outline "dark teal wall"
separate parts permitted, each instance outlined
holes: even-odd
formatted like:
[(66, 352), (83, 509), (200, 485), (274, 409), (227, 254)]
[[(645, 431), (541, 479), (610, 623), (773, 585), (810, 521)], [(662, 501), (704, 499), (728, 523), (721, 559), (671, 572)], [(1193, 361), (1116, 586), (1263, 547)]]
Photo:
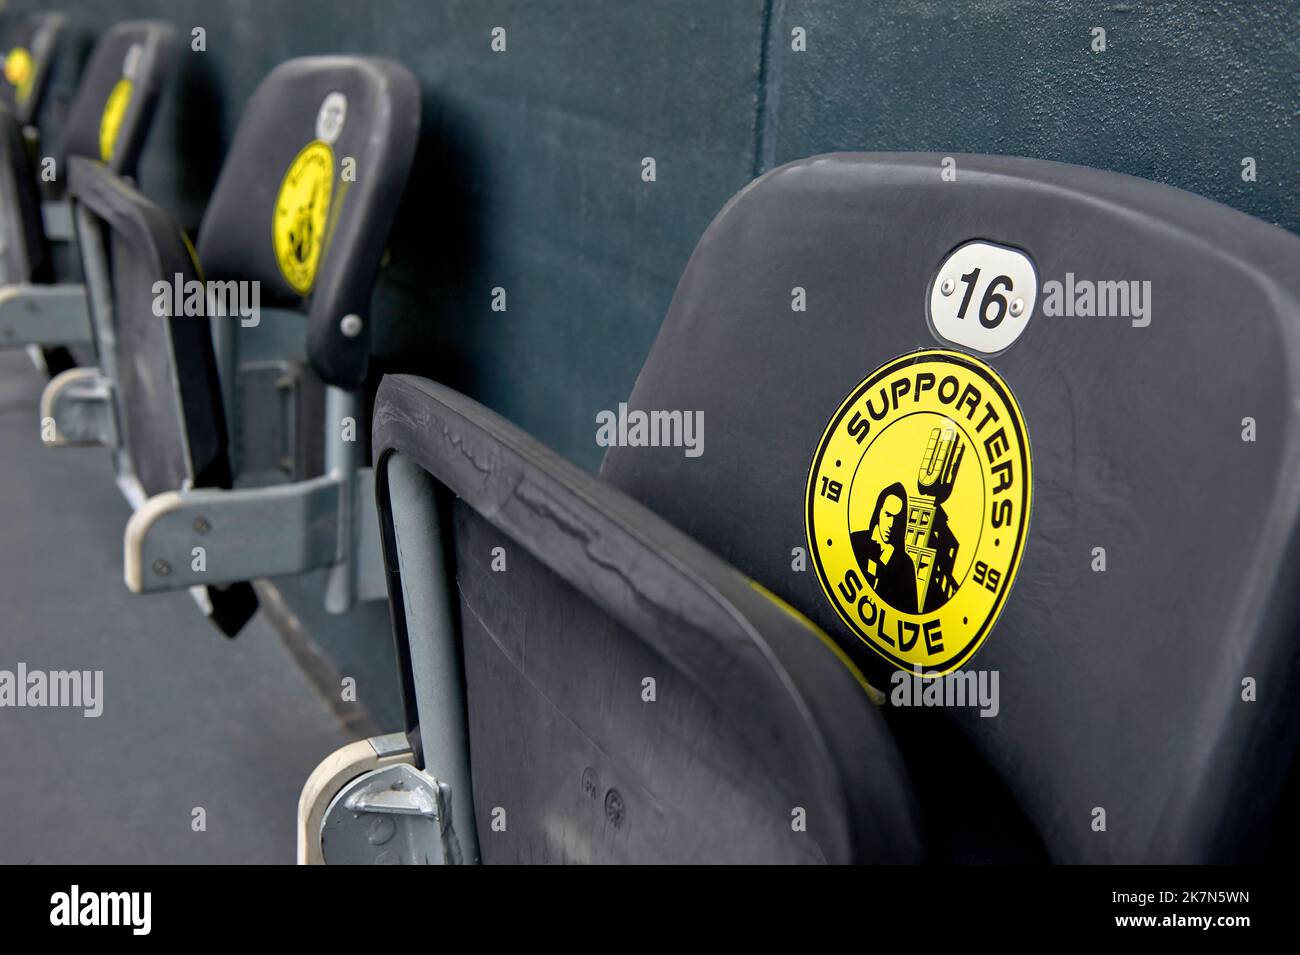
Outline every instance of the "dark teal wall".
[[(783, 40), (770, 56), (765, 93), (769, 107), (762, 152), (763, 169), (818, 152), (853, 148), (1011, 154), (1091, 166), (1151, 179), (1201, 194), (1293, 231), (1300, 231), (1297, 174), (1300, 170), (1300, 127), (1297, 123), (1297, 66), (1300, 61), (1300, 5), (1295, 2), (1160, 2), (1112, 4), (1002, 0), (833, 4), (776, 0), (774, 37)], [(788, 53), (788, 29), (797, 23), (809, 30), (809, 52), (803, 56)], [(1258, 180), (1248, 185), (1240, 176), (1243, 156), (1258, 160)], [(1106, 29), (1107, 51), (1096, 54), (1089, 49), (1093, 25)]]
[[(504, 413), (588, 468), (598, 465), (593, 414), (627, 396), (694, 243), (723, 202), (756, 174), (788, 160), (823, 151), (866, 149), (1010, 153), (1085, 164), (1151, 178), (1200, 193), (1290, 229), (1300, 230), (1296, 185), (1300, 140), (1295, 114), (1298, 15), (1295, 3), (1083, 4), (1021, 0), (865, 3), (764, 0), (624, 2), (369, 0), (350, 1), (66, 0), (60, 4), (87, 36), (116, 19), (151, 16), (207, 28), (208, 52), (186, 54), (142, 166), (142, 187), (190, 226), (195, 224), (244, 100), (267, 70), (286, 57), (320, 52), (378, 52), (405, 62), (421, 80), (425, 98), (422, 150), (374, 306), (381, 366), (435, 374)], [(488, 308), (493, 286), (507, 288), (509, 308), (503, 315)], [(1242, 182), (1239, 160), (1248, 154), (1258, 161), (1258, 182)], [(489, 51), (490, 29), (507, 27), (508, 53)], [(1107, 28), (1107, 52), (1089, 51), (1091, 26)], [(641, 182), (640, 159), (657, 158), (658, 182)], [(808, 52), (791, 52), (790, 30), (806, 29)], [(11, 2), (7, 15), (49, 2)]]

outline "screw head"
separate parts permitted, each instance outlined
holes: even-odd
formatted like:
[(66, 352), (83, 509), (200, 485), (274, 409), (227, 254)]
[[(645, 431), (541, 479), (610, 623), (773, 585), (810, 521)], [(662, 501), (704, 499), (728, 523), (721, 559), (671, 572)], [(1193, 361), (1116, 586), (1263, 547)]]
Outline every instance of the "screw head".
[(340, 331), (345, 337), (354, 338), (360, 334), (363, 328), (363, 321), (359, 315), (352, 313), (343, 317), (340, 322)]
[(168, 576), (171, 572), (170, 566), (165, 560), (160, 559), (153, 561), (152, 568), (155, 574), (162, 577)]
[(391, 818), (381, 815), (374, 815), (367, 825), (366, 835), (369, 843), (374, 846), (380, 846), (390, 842), (396, 832), (396, 825)]
[(614, 828), (620, 828), (624, 821), (626, 812), (625, 805), (620, 792), (616, 789), (610, 789), (606, 795), (604, 808), (607, 819)]
[(1023, 299), (1017, 298), (1010, 305), (1009, 312), (1014, 317), (1018, 317), (1023, 313), (1025, 305)]
[(943, 281), (940, 287), (941, 294), (945, 296), (951, 295), (955, 289), (955, 282), (950, 278)]
[(211, 530), (211, 525), (206, 519), (200, 516), (195, 519), (193, 523), (193, 530), (199, 534), (205, 534)]

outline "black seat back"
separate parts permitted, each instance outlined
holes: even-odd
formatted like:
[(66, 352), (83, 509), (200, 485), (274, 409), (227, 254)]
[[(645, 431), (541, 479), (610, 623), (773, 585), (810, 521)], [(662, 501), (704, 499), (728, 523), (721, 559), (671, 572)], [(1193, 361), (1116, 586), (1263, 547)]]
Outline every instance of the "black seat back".
[[(926, 318), (932, 283), (946, 255), (972, 239), (1024, 249), (1037, 264), (1038, 304), (1020, 340), (986, 361), (1019, 401), (1033, 458), (1033, 509), (1020, 567), (993, 633), (965, 667), (1000, 674), (1000, 712), (992, 719), (964, 707), (946, 711), (1025, 813), (1051, 857), (1068, 861), (1224, 859), (1256, 853), (1295, 749), (1300, 556), (1295, 548), (1300, 492), (1300, 239), (1199, 197), (1128, 177), (1033, 160), (959, 155), (956, 181), (947, 181), (941, 155), (854, 155), (817, 157), (774, 170), (731, 200), (700, 241), (628, 403), (630, 409), (702, 411), (708, 430), (703, 455), (686, 458), (681, 447), (613, 447), (602, 472), (613, 483), (794, 605), (836, 638), (887, 693), (893, 669), (843, 622), (818, 580), (812, 552), (802, 567), (791, 551), (805, 548), (810, 469), (826, 425), (858, 383), (889, 360), (938, 345)], [(1149, 321), (1043, 315), (1047, 281), (1149, 281)], [(970, 806), (954, 762), (922, 732), (919, 709), (890, 711), (909, 761), (936, 775), (941, 812), (959, 818)], [(805, 291), (806, 311), (791, 310), (796, 288)], [(897, 464), (915, 476), (917, 457)]]
[(0, 103), (0, 247), (0, 284), (42, 281), (49, 279), (50, 256), (41, 216), (41, 199), (26, 141), (17, 117), (8, 106)]
[[(408, 71), (389, 61), (352, 57), (318, 57), (284, 63), (259, 86), (240, 125), (202, 229), (204, 255), (196, 259), (182, 232), (165, 214), (105, 166), (79, 156), (71, 159), (73, 202), (94, 216), (98, 234), (82, 238), (104, 251), (83, 248), (89, 294), (98, 328), (112, 328), (111, 340), (99, 344), (112, 352), (111, 370), (125, 453), (146, 497), (196, 487), (231, 487), (230, 441), (210, 320), (205, 307), (191, 309), (183, 303), (214, 300), (186, 287), (195, 281), (260, 282), (282, 290), (284, 280), (267, 270), (276, 267), (270, 237), (278, 216), (275, 183), (296, 176), (328, 194), (324, 219), (335, 240), (314, 239), (327, 252), (318, 280), (335, 293), (324, 300), (358, 306), (373, 280), (384, 235), (396, 205), (411, 157), (418, 118), (418, 91)], [(323, 101), (341, 91), (352, 111), (332, 133), (337, 152), (309, 140)], [(235, 585), (224, 609), (218, 606), (217, 623), (233, 634), (255, 605), (247, 585)], [(322, 156), (316, 145), (328, 152), (325, 164), (293, 169), (295, 156)], [(356, 156), (356, 183), (341, 179), (343, 160)], [(291, 188), (294, 215), (312, 216)], [(297, 122), (305, 103), (313, 97), (310, 122)], [(237, 325), (242, 318), (232, 314), (211, 319)], [(204, 313), (179, 315), (175, 306), (178, 293), (184, 309)]]
[(41, 194), (25, 129), (35, 122), (47, 88), (55, 55), (66, 25), (66, 19), (60, 14), (38, 14), (25, 17), (6, 40), (3, 69), (0, 73), (0, 251), (0, 284), (49, 280), (51, 264), (40, 211)]
[[(109, 270), (118, 394), (133, 469), (147, 496), (191, 486), (229, 487), (231, 478), (226, 446), (226, 430), (209, 324), (204, 317), (173, 315), (174, 295), (158, 296), (154, 283), (165, 281), (170, 291), (177, 275), (185, 283), (200, 279), (201, 273), (181, 230), (163, 211), (129, 184), (91, 160), (76, 158), (71, 161), (71, 196), (77, 204), (90, 212), (101, 227)], [(160, 300), (166, 318), (160, 317), (154, 305)]]
[[(117, 371), (115, 386), (123, 446), (134, 474), (146, 496), (191, 487), (229, 488), (232, 481), (226, 425), (209, 321), (205, 318), (175, 313), (172, 289), (178, 275), (183, 284), (202, 278), (186, 235), (162, 210), (98, 161), (77, 157), (70, 160), (70, 197), (90, 217), (93, 234), (81, 236), (90, 276), (98, 266), (107, 268), (107, 287), (97, 281), (90, 294), (91, 309), (107, 309), (109, 314), (94, 317), (114, 330), (112, 342), (101, 341)], [(207, 589), (215, 624), (233, 636), (258, 606), (248, 583)], [(156, 284), (162, 282), (169, 291), (160, 297)]]
[[(379, 263), (411, 164), (419, 129), (420, 89), (410, 72), (395, 62), (374, 57), (322, 56), (290, 60), (272, 71), (249, 100), (200, 229), (198, 250), (209, 279), (260, 280), (264, 301), (302, 308), (308, 315), (308, 354), (318, 375), (328, 383), (354, 389), (364, 380), (369, 356), (370, 298)], [(358, 315), (362, 324), (344, 330), (343, 318)]]
[(135, 177), (140, 155), (176, 52), (175, 32), (170, 24), (160, 21), (137, 21), (115, 25), (98, 40), (84, 68), (68, 115), (63, 144), (64, 155), (97, 159), (122, 176)]
[[(99, 39), (83, 71), (64, 130), (63, 151), (66, 157), (84, 157), (97, 160), (124, 176), (133, 176), (174, 54), (174, 32), (170, 24), (144, 21), (117, 25)], [(0, 102), (0, 230), (4, 236), (0, 282), (52, 281), (52, 262), (41, 216), (41, 191), (22, 127), (33, 114), (31, 101), (44, 86), (53, 39), (62, 28), (62, 17), (42, 17), (31, 20), (21, 42), (43, 54), (30, 54), (30, 65), (14, 72), (25, 78), (19, 86), (9, 88), (7, 99), (21, 102), (11, 108)], [(60, 186), (66, 179), (63, 163), (56, 163)], [(19, 56), (28, 57), (26, 45)]]
[(3, 76), (0, 80), (0, 100), (11, 109), (21, 127), (35, 124), (48, 86), (51, 67), (67, 22), (63, 14), (43, 13), (26, 16), (6, 39)]

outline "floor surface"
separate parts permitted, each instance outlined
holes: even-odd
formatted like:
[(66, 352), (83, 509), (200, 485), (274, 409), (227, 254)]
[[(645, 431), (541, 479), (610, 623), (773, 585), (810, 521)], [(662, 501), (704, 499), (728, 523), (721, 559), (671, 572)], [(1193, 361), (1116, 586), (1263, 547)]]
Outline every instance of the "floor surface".
[[(113, 484), (109, 455), (102, 449), (45, 449), (38, 438), (37, 403), (44, 380), (21, 350), (0, 351), (0, 683), (23, 663), (29, 671), (102, 671), (102, 715), (88, 719), (80, 708), (0, 706), (0, 863), (292, 863), (297, 797), (308, 774), (325, 755), (349, 740), (338, 718), (295, 662), (280, 635), (260, 613), (234, 642), (224, 638), (200, 615), (187, 592), (142, 596), (130, 595), (122, 581), (122, 533), (130, 511)], [(206, 828), (196, 832), (196, 809), (201, 809)]]

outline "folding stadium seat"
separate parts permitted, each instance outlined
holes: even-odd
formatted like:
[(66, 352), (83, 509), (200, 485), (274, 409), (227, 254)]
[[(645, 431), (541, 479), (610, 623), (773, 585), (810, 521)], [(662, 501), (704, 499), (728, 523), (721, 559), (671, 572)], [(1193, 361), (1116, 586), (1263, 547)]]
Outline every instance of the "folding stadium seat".
[[(1258, 858), (1266, 849), (1297, 743), (1300, 479), (1300, 239), (1180, 190), (1110, 173), (1018, 158), (957, 156), (958, 180), (946, 181), (937, 154), (844, 154), (793, 162), (757, 180), (727, 204), (700, 241), (625, 408), (598, 416), (609, 447), (599, 479), (582, 472), (476, 402), (427, 379), (386, 376), (373, 411), (376, 487), (407, 711), (408, 732), (343, 749), (312, 774), (299, 805), (302, 861), (784, 861), (1011, 860), (1189, 862)], [(696, 416), (696, 443), (666, 426)], [(950, 692), (991, 687), (976, 708)]]
[[(419, 87), (404, 66), (380, 58), (329, 56), (291, 60), (273, 70), (250, 98), (199, 231), (197, 256), (178, 226), (120, 177), (98, 162), (72, 159), (70, 189), (101, 367), (69, 370), (47, 384), (40, 408), (48, 444), (100, 444), (112, 447), (119, 486), (135, 509), (125, 534), (124, 574), (131, 591), (189, 589), (220, 630), (234, 636), (257, 608), (249, 580), (330, 568), (325, 606), (340, 613), (359, 599), (384, 596), (384, 587), (369, 468), (365, 465), (362, 395), (370, 350), (369, 301), (384, 246), (413, 157), (419, 125)], [(245, 449), (253, 426), (264, 428), (279, 455), (298, 461), (297, 480), (257, 472)], [(308, 376), (318, 383), (323, 410), (298, 383)]]
[[(23, 132), (34, 114), (28, 108), (40, 93), (21, 84), (12, 93), (16, 109), (0, 106), (0, 301), (0, 346), (43, 345), (45, 365), (53, 374), (73, 364), (67, 345), (90, 345), (92, 338), (85, 289), (75, 275), (58, 274), (50, 243), (70, 241), (73, 231), (66, 201), (43, 198), (33, 150), (38, 149)], [(61, 155), (54, 157), (56, 176), (52, 185), (62, 184), (73, 156), (99, 161), (119, 176), (133, 177), (175, 54), (174, 30), (164, 22), (140, 21), (116, 25), (98, 41), (84, 69), (63, 132)], [(32, 65), (13, 72), (43, 85), (53, 41), (32, 39), (31, 46), (46, 53), (27, 59)], [(60, 17), (35, 34), (46, 37), (62, 23)], [(10, 52), (6, 65), (14, 63), (16, 52)]]
[(47, 90), (50, 74), (67, 22), (63, 14), (43, 13), (26, 16), (8, 38), (0, 87), (0, 104), (7, 108), (21, 128), (34, 128)]
[[(51, 71), (66, 24), (65, 18), (57, 14), (41, 14), (25, 17), (9, 40), (0, 83), (0, 231), (0, 288), (11, 282), (47, 278), (49, 267), (46, 239), (41, 217), (41, 195), (33, 168), (33, 156), (38, 147), (39, 135), (35, 123), (48, 88)], [(7, 344), (7, 336), (0, 330), (0, 343)]]

